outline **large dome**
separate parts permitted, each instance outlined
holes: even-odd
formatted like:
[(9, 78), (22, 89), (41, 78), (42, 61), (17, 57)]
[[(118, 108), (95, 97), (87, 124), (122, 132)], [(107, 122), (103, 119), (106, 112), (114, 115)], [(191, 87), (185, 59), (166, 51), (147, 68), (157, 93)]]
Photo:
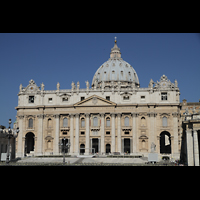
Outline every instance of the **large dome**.
[(139, 87), (139, 80), (136, 72), (132, 66), (121, 58), (121, 54), (120, 50), (117, 45), (117, 41), (115, 39), (115, 44), (111, 51), (109, 60), (103, 63), (96, 72), (93, 78), (92, 85), (92, 87), (96, 87), (97, 88), (101, 87), (101, 86), (104, 81), (105, 86), (107, 86), (113, 84), (115, 85), (120, 83), (122, 85), (133, 86)]

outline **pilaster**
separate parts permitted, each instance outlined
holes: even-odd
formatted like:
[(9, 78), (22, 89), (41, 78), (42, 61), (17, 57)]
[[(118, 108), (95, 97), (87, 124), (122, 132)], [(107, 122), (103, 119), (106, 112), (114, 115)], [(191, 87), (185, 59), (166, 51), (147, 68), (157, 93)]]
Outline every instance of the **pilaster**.
[(36, 154), (38, 155), (42, 155), (43, 153), (43, 120), (45, 115), (43, 114), (39, 114), (41, 115), (37, 115), (38, 121), (38, 125), (37, 140), (37, 150)]
[(70, 154), (73, 154), (74, 152), (74, 114), (70, 114)]
[(133, 119), (132, 124), (133, 124), (132, 127), (132, 133), (133, 137), (132, 135), (133, 143), (132, 141), (133, 149), (133, 153), (136, 153), (137, 151), (137, 126), (136, 119), (138, 115), (137, 113), (132, 113), (132, 121)]
[(112, 153), (115, 152), (115, 113), (111, 113), (112, 122), (111, 137), (111, 151)]
[(89, 155), (89, 145), (90, 147), (89, 142), (90, 142), (89, 139), (90, 135), (88, 134), (90, 133), (89, 130), (89, 115), (91, 114), (87, 113), (85, 114), (86, 116), (86, 124), (85, 122), (86, 128), (86, 140), (85, 141), (86, 143), (85, 148), (86, 146), (85, 153), (87, 155)]
[(60, 116), (61, 115), (57, 114), (55, 115), (54, 115), (56, 123), (55, 132), (55, 139), (53, 144), (54, 154), (58, 155), (59, 153), (59, 137), (60, 123)]
[(105, 121), (104, 116), (105, 118), (105, 114), (104, 113), (100, 113), (101, 117), (101, 150), (100, 150), (102, 155), (103, 154), (105, 153), (105, 144), (104, 143), (105, 139), (104, 141), (105, 137), (104, 139), (105, 133), (105, 124), (104, 126), (105, 122), (104, 124)]
[(117, 141), (118, 145), (118, 150), (117, 151), (121, 153), (121, 113), (119, 113), (117, 114), (118, 120), (118, 134), (117, 139), (118, 137), (118, 143)]
[(76, 114), (75, 116), (76, 120), (76, 124), (75, 137), (75, 152), (78, 156), (79, 152), (79, 114)]
[(155, 144), (156, 143), (155, 140), (155, 134), (154, 136), (155, 130), (155, 118), (157, 115), (157, 113), (152, 112), (148, 112), (150, 113), (147, 113), (150, 118), (149, 123), (150, 123), (149, 128), (150, 126), (150, 132), (149, 143), (148, 148), (149, 146), (149, 152), (151, 152), (151, 144), (154, 143)]

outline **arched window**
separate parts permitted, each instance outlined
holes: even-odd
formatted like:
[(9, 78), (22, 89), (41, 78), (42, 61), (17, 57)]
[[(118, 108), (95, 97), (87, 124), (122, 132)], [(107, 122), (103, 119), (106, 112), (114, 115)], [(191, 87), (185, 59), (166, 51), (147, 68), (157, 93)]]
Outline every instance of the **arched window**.
[(129, 126), (129, 117), (125, 117), (124, 120), (124, 124), (125, 126)]
[(142, 140), (142, 147), (144, 150), (146, 145), (145, 144), (145, 140)]
[(106, 127), (110, 127), (110, 118), (106, 118)]
[(28, 126), (29, 128), (33, 128), (33, 119), (31, 117), (29, 120)]
[(65, 118), (63, 120), (63, 127), (68, 127), (68, 120), (69, 119)]
[(48, 140), (47, 143), (47, 148), (50, 149), (51, 149), (51, 140)]
[(146, 126), (146, 121), (145, 117), (142, 117), (141, 120), (141, 126)]
[(48, 121), (48, 125), (47, 123), (48, 128), (52, 128), (52, 121), (49, 117)]
[(99, 118), (95, 117), (93, 119), (93, 126), (98, 126), (98, 119)]
[(167, 125), (167, 117), (163, 117), (162, 120), (162, 124), (165, 128)]
[(85, 119), (83, 117), (81, 120), (81, 127), (85, 127)]

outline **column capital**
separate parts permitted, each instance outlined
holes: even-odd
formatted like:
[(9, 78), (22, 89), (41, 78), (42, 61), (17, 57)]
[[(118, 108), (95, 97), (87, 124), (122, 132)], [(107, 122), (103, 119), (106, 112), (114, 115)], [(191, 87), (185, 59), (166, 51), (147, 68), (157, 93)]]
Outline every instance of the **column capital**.
[(100, 113), (100, 116), (103, 117), (105, 116), (105, 113)]
[(150, 112), (146, 114), (150, 117), (156, 117), (157, 115), (158, 114), (154, 112)]
[(70, 118), (73, 118), (74, 116), (74, 114), (69, 114)]
[(19, 119), (23, 119), (24, 117), (24, 115), (19, 115), (17, 116)]
[(122, 113), (117, 113), (117, 116), (120, 117), (122, 116)]
[(172, 115), (174, 117), (178, 117), (179, 113), (177, 112), (173, 112)]
[(80, 114), (78, 113), (76, 113), (75, 116), (76, 117), (78, 118)]
[(192, 134), (192, 129), (187, 129), (186, 132), (186, 134)]
[(55, 118), (59, 118), (60, 116), (60, 114), (55, 114), (54, 116)]
[(37, 118), (44, 119), (45, 115), (44, 114), (41, 114), (37, 115)]
[(85, 116), (88, 117), (90, 116), (90, 113), (85, 113)]
[(110, 113), (111, 117), (115, 117), (116, 113)]
[(132, 114), (132, 117), (137, 117), (139, 115), (137, 114), (139, 113), (135, 112), (130, 113)]

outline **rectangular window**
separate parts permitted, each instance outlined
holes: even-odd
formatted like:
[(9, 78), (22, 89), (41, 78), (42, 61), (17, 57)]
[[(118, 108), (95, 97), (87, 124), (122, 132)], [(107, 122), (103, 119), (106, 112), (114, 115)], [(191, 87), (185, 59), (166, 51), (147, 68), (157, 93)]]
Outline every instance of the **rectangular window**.
[(110, 119), (108, 117), (106, 120), (106, 127), (110, 127)]
[(110, 102), (110, 96), (106, 96), (106, 100), (109, 100)]
[(162, 101), (166, 101), (167, 99), (167, 93), (161, 93), (161, 99)]
[(85, 119), (81, 119), (81, 127), (85, 127)]
[(67, 135), (69, 133), (67, 131), (63, 131), (63, 135)]
[(82, 135), (84, 135), (86, 133), (82, 131), (81, 134)]
[(124, 121), (124, 125), (127, 126), (129, 126), (129, 117), (125, 117)]
[(110, 135), (110, 131), (106, 131), (106, 135)]
[(29, 103), (34, 103), (34, 96), (29, 96)]
[(29, 120), (28, 126), (29, 128), (33, 128), (33, 119), (31, 117)]
[(129, 100), (129, 96), (125, 96), (124, 95), (123, 100)]
[(67, 102), (69, 100), (67, 99), (69, 98), (66, 97), (62, 98), (63, 103), (64, 102)]
[(167, 117), (163, 117), (162, 120), (163, 127), (166, 127), (167, 125)]
[(86, 97), (81, 97), (81, 101), (83, 101), (85, 98)]
[(145, 100), (145, 96), (141, 96), (141, 100)]
[(93, 125), (94, 127), (98, 126), (98, 119), (99, 118), (95, 117), (93, 119)]
[(48, 98), (48, 102), (51, 103), (53, 102), (53, 99), (52, 98)]

